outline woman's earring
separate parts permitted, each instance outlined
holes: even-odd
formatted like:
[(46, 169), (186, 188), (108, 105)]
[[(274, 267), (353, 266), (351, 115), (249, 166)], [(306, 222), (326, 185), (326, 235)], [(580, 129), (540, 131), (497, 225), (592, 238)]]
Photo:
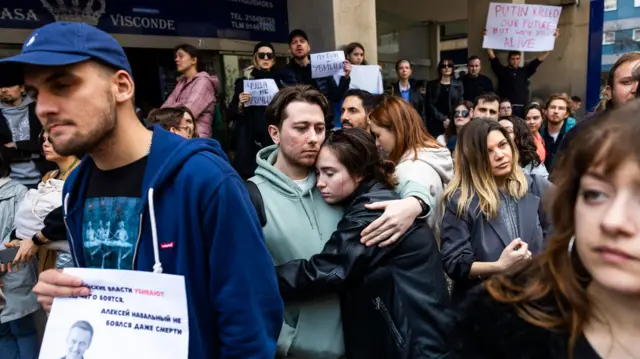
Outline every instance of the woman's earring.
[(575, 241), (575, 235), (573, 235), (570, 240), (568, 246), (568, 255), (570, 259), (571, 257)]

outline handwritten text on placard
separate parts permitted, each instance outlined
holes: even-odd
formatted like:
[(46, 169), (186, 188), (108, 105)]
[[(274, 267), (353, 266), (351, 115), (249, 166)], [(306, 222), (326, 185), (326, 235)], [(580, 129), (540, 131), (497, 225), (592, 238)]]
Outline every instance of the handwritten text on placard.
[(345, 57), (343, 51), (333, 51), (330, 52), (311, 54), (310, 59), (312, 70), (312, 78), (318, 78), (336, 75), (344, 70), (344, 65)]
[(483, 45), (484, 48), (531, 52), (544, 51), (549, 51), (553, 49), (555, 40), (554, 35), (561, 13), (561, 7), (555, 6), (527, 5), (500, 3), (490, 3), (486, 27), (486, 34)]
[(251, 98), (245, 105), (245, 107), (254, 106), (268, 106), (272, 99), (278, 91), (278, 87), (273, 79), (261, 79), (259, 80), (244, 80), (243, 84), (244, 88), (244, 92), (251, 94)]

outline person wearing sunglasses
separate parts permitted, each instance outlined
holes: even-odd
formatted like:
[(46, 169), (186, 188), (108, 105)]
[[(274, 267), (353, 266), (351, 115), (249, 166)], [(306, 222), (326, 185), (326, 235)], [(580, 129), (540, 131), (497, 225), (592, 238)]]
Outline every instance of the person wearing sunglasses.
[(453, 124), (449, 124), (445, 129), (445, 133), (437, 137), (437, 141), (441, 144), (446, 146), (452, 153), (455, 149), (457, 135), (464, 126), (472, 120), (473, 116), (473, 102), (462, 100), (455, 105), (455, 109), (452, 114), (451, 118), (453, 118)]
[(244, 91), (244, 80), (273, 79), (278, 87), (282, 89), (283, 85), (279, 72), (273, 69), (276, 59), (273, 45), (268, 42), (260, 42), (254, 46), (252, 65), (244, 70), (244, 76), (236, 80), (234, 94), (229, 106), (232, 149), (235, 151), (232, 162), (233, 166), (244, 179), (252, 177), (257, 166), (256, 161), (256, 156), (259, 150), (274, 143), (268, 133), (268, 127), (264, 119), (265, 106), (245, 106), (251, 100), (251, 94)]
[(432, 136), (437, 137), (445, 132), (445, 128), (450, 124), (450, 114), (453, 112), (455, 104), (462, 100), (464, 91), (462, 83), (454, 78), (454, 62), (449, 59), (442, 59), (438, 65), (438, 79), (427, 82), (425, 104), (427, 117), (426, 128)]

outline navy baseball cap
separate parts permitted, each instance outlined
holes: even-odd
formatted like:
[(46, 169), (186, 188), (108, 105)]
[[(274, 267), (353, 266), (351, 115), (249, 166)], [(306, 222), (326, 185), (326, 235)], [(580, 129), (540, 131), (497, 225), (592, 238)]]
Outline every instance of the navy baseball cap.
[(20, 54), (12, 57), (1, 59), (0, 64), (7, 63), (47, 66), (61, 66), (74, 64), (92, 59), (100, 61), (119, 70), (123, 70), (132, 75), (131, 68), (123, 48), (112, 36), (94, 26), (83, 23), (67, 22), (54, 22), (35, 30), (24, 43)]

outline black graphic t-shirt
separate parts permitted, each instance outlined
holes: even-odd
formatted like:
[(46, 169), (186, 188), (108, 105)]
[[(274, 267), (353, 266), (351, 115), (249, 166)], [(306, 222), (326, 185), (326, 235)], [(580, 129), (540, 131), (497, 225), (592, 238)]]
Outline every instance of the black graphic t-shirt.
[(137, 243), (140, 227), (140, 215), (142, 208), (141, 197), (142, 183), (148, 155), (136, 161), (123, 167), (105, 171), (94, 168), (91, 172), (84, 206), (83, 221), (83, 241), (84, 257), (87, 268), (116, 269), (133, 270), (133, 258)]

